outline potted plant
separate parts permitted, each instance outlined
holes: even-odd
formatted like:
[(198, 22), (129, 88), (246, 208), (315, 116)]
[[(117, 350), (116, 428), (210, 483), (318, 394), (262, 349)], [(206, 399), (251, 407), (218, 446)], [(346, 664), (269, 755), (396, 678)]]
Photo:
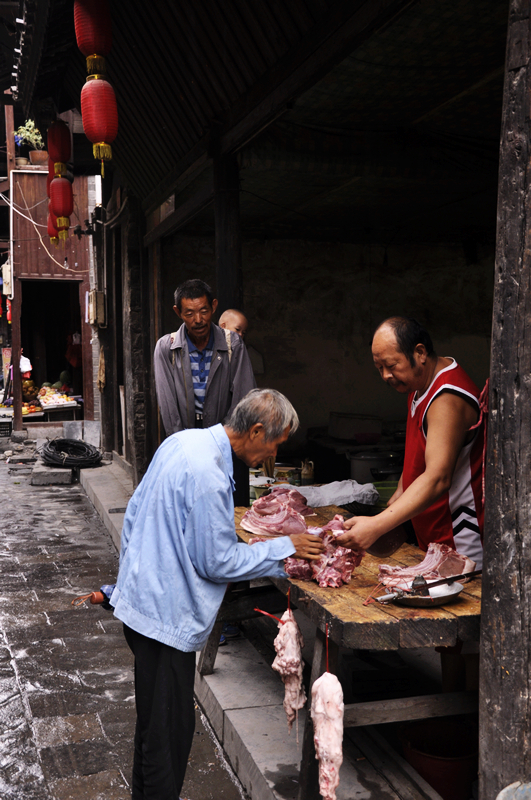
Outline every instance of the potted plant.
[(33, 120), (28, 120), (14, 132), (16, 146), (27, 145), (29, 148), (29, 157), (31, 164), (47, 164), (48, 156), (41, 133)]

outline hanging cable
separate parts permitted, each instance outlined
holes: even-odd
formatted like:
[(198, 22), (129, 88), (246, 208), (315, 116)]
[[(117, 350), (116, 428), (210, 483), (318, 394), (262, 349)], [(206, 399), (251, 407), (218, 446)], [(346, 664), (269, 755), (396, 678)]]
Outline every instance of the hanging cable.
[(44, 227), (46, 229), (47, 225), (36, 223), (32, 218), (27, 216), (20, 211), (15, 203), (11, 202), (9, 198), (7, 198), (4, 194), (0, 193), (0, 197), (7, 205), (11, 205), (14, 211), (25, 219), (31, 222), (35, 226)]
[[(58, 266), (68, 272), (77, 274), (89, 272), (89, 269), (76, 270), (62, 264), (56, 259), (55, 259), (46, 246), (35, 222), (31, 217), (27, 217), (34, 227), (39, 237), (41, 245), (51, 260)], [(17, 180), (17, 185), (22, 196), (26, 209), (29, 211), (23, 191), (18, 181)], [(12, 206), (14, 211), (16, 209)]]

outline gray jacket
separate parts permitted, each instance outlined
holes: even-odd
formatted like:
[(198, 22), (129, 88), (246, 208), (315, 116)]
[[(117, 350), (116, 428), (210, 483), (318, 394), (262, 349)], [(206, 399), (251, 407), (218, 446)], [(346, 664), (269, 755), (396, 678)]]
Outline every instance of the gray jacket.
[[(195, 427), (195, 402), (189, 354), (185, 333), (186, 329), (183, 323), (171, 342), (171, 333), (161, 337), (156, 344), (154, 355), (154, 364), (157, 398), (164, 428), (167, 436), (184, 429)], [(249, 356), (241, 338), (237, 333), (231, 332), (231, 341), (232, 353), (230, 363), (225, 331), (212, 323), (214, 338), (213, 355), (208, 378), (203, 413), (203, 426), (209, 427), (222, 422), (237, 404), (256, 384)]]

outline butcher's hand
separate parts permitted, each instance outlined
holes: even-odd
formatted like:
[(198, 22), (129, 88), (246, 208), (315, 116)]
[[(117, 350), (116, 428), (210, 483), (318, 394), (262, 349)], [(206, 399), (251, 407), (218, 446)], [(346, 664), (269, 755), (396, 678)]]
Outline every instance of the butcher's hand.
[(353, 517), (345, 521), (344, 525), (347, 530), (343, 533), (336, 537), (335, 542), (340, 545), (355, 550), (365, 550), (373, 544), (382, 534), (377, 527), (375, 523), (377, 517), (361, 516)]
[(294, 534), (289, 537), (296, 548), (296, 551), (292, 557), (307, 559), (312, 560), (317, 560), (324, 551), (324, 546), (322, 541), (318, 536), (311, 534)]

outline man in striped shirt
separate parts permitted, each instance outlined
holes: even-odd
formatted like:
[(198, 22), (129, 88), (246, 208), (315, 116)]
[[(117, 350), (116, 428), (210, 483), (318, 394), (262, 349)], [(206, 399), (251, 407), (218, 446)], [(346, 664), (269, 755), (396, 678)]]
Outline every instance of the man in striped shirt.
[[(157, 397), (165, 432), (168, 436), (183, 429), (197, 427), (209, 427), (223, 422), (242, 398), (256, 385), (250, 360), (241, 336), (231, 332), (229, 342), (224, 331), (211, 321), (218, 304), (208, 284), (197, 278), (182, 284), (176, 289), (174, 311), (183, 323), (178, 330), (159, 339), (155, 349), (154, 362)], [(238, 505), (249, 505), (248, 468), (236, 458), (235, 465), (236, 492), (234, 501)]]

